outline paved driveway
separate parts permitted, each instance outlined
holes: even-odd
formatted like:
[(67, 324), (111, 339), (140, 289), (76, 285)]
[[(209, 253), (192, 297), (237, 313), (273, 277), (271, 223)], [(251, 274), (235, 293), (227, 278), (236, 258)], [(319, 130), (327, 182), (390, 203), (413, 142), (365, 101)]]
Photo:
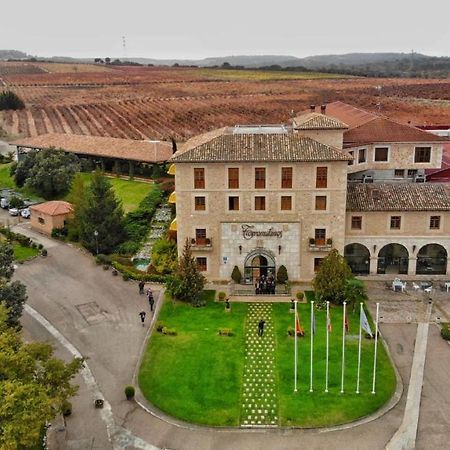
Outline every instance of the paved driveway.
[[(29, 304), (49, 320), (88, 360), (89, 365), (102, 392), (111, 404), (116, 423), (127, 428), (135, 435), (160, 448), (203, 450), (248, 449), (323, 449), (331, 446), (335, 449), (383, 449), (400, 424), (403, 414), (405, 394), (394, 409), (381, 418), (365, 425), (340, 431), (324, 432), (309, 430), (226, 431), (203, 428), (189, 429), (173, 425), (145, 412), (134, 404), (124, 400), (123, 387), (131, 381), (147, 329), (139, 324), (138, 312), (143, 308), (148, 309), (145, 297), (139, 296), (137, 285), (131, 282), (126, 282), (93, 263), (92, 259), (79, 250), (38, 236), (49, 249), (49, 257), (36, 259), (19, 267), (15, 276), (27, 284), (29, 295)], [(92, 401), (80, 378), (81, 383), (80, 394), (73, 401), (75, 413), (68, 419), (67, 434), (69, 442), (63, 449), (90, 448), (107, 449), (112, 448), (108, 441), (100, 411), (93, 408)], [(416, 330), (415, 324), (387, 324), (382, 325), (381, 330), (390, 348), (407, 390)], [(424, 396), (430, 388), (434, 394), (430, 400), (430, 410), (440, 390), (447, 382), (445, 374), (438, 370), (430, 372), (429, 367), (434, 357), (441, 361), (445, 355), (450, 358), (450, 349), (439, 347), (439, 354), (432, 353), (427, 363)], [(26, 314), (23, 323), (29, 337), (54, 341), (47, 332)], [(419, 443), (424, 448), (430, 432), (434, 432), (428, 421), (422, 421), (421, 415)], [(445, 402), (438, 412), (441, 438), (450, 439), (444, 412)], [(131, 445), (116, 448), (138, 448)], [(58, 350), (63, 357), (68, 355), (62, 350)], [(435, 344), (432, 336), (429, 347)]]

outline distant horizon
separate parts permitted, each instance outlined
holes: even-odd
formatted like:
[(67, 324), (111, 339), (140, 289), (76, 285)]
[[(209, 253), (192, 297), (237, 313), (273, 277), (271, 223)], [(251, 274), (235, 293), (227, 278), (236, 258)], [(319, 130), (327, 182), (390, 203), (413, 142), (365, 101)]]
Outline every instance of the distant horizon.
[(109, 54), (101, 55), (95, 53), (96, 56), (82, 55), (75, 56), (70, 54), (55, 54), (53, 55), (40, 53), (34, 54), (27, 51), (14, 48), (9, 49), (1, 48), (0, 51), (18, 51), (26, 54), (30, 57), (39, 58), (63, 58), (86, 59), (104, 58), (108, 57), (112, 59), (145, 59), (168, 60), (203, 60), (213, 58), (241, 57), (250, 56), (261, 57), (259, 56), (291, 57), (300, 59), (317, 56), (343, 56), (351, 54), (418, 54), (432, 57), (449, 58), (450, 54), (433, 54), (420, 51), (374, 51), (348, 51), (336, 53), (329, 52), (319, 53), (311, 53), (304, 56), (299, 56), (294, 54), (284, 53), (255, 53), (248, 52), (228, 54), (210, 54), (207, 56), (185, 56), (181, 57), (171, 56), (160, 56), (124, 55), (114, 55)]

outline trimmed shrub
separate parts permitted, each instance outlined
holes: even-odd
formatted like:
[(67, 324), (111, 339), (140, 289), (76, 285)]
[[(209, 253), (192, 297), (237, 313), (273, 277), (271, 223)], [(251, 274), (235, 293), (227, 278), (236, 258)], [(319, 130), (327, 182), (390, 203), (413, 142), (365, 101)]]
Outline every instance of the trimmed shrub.
[(41, 250), (43, 249), (43, 244), (38, 244), (38, 249)]
[(304, 297), (304, 293), (301, 291), (300, 291), (296, 293), (296, 296), (297, 300), (301, 302), (302, 300), (303, 302)]
[(126, 386), (124, 390), (127, 400), (130, 400), (134, 398), (135, 394), (135, 389), (133, 386), (129, 385), (127, 386)]
[(237, 284), (240, 284), (242, 279), (242, 274), (238, 266), (234, 266), (231, 276), (232, 280)]
[(284, 265), (280, 265), (280, 266), (277, 272), (277, 282), (281, 284), (285, 284), (288, 280), (288, 273), (286, 268)]
[(218, 333), (221, 336), (233, 336), (234, 334), (232, 330), (233, 329), (227, 328), (219, 328)]
[(222, 291), (218, 293), (218, 300), (220, 301), (224, 301), (226, 297), (226, 293)]
[(447, 341), (450, 341), (450, 332), (449, 325), (444, 325), (441, 329), (441, 337)]
[(161, 332), (163, 333), (161, 334), (172, 336), (176, 336), (177, 334), (176, 330), (167, 327), (163, 327)]
[(288, 326), (287, 333), (288, 335), (292, 337), (295, 336), (295, 332), (294, 328), (290, 326), (289, 328)]
[(117, 270), (128, 277), (127, 279), (133, 279), (133, 280), (150, 282), (165, 283), (167, 278), (167, 277), (163, 275), (153, 274), (148, 274), (139, 270), (133, 266), (126, 266), (117, 262), (112, 262), (112, 266)]
[(65, 417), (67, 417), (71, 415), (72, 413), (72, 404), (70, 401), (66, 400), (63, 401), (61, 408), (61, 414)]
[(48, 251), (47, 253), (47, 249), (44, 248), (43, 250), (42, 248), (41, 255), (45, 257), (46, 255), (47, 257)]
[(156, 331), (162, 333), (162, 330), (167, 327), (165, 325), (162, 321), (158, 321), (156, 324)]

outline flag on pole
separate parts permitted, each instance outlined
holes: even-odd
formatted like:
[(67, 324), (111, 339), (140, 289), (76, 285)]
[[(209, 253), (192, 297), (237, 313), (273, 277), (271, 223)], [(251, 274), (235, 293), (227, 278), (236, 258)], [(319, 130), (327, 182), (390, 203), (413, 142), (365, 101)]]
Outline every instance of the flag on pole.
[(315, 333), (315, 314), (313, 306), (312, 305), (311, 314), (311, 331), (314, 336)]
[(345, 332), (349, 333), (349, 323), (347, 313), (345, 313), (344, 320), (344, 324)]
[(300, 318), (298, 313), (296, 310), (296, 332), (297, 336), (304, 336), (304, 331), (302, 327), (300, 322)]
[(369, 334), (372, 339), (373, 336), (372, 331), (369, 324), (363, 307), (361, 308), (360, 319), (360, 324), (362, 329), (368, 334)]
[(327, 328), (328, 332), (332, 332), (332, 327), (331, 318), (329, 310), (329, 308), (327, 308)]

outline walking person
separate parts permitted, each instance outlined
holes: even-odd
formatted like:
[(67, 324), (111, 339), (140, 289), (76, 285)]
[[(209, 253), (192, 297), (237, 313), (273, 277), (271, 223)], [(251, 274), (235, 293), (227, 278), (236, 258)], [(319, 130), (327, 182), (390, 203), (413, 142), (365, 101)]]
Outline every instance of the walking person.
[(150, 307), (150, 311), (153, 312), (153, 310), (155, 302), (153, 295), (153, 294), (151, 291), (148, 296), (149, 305)]
[(139, 287), (139, 294), (141, 295), (145, 294), (144, 293), (145, 282), (142, 280), (141, 280), (138, 285)]
[(265, 321), (262, 319), (261, 319), (258, 324), (258, 336), (260, 336), (262, 337), (264, 333), (264, 329)]
[(141, 311), (139, 314), (141, 321), (142, 326), (144, 326), (145, 319), (146, 315), (146, 312), (145, 311)]

